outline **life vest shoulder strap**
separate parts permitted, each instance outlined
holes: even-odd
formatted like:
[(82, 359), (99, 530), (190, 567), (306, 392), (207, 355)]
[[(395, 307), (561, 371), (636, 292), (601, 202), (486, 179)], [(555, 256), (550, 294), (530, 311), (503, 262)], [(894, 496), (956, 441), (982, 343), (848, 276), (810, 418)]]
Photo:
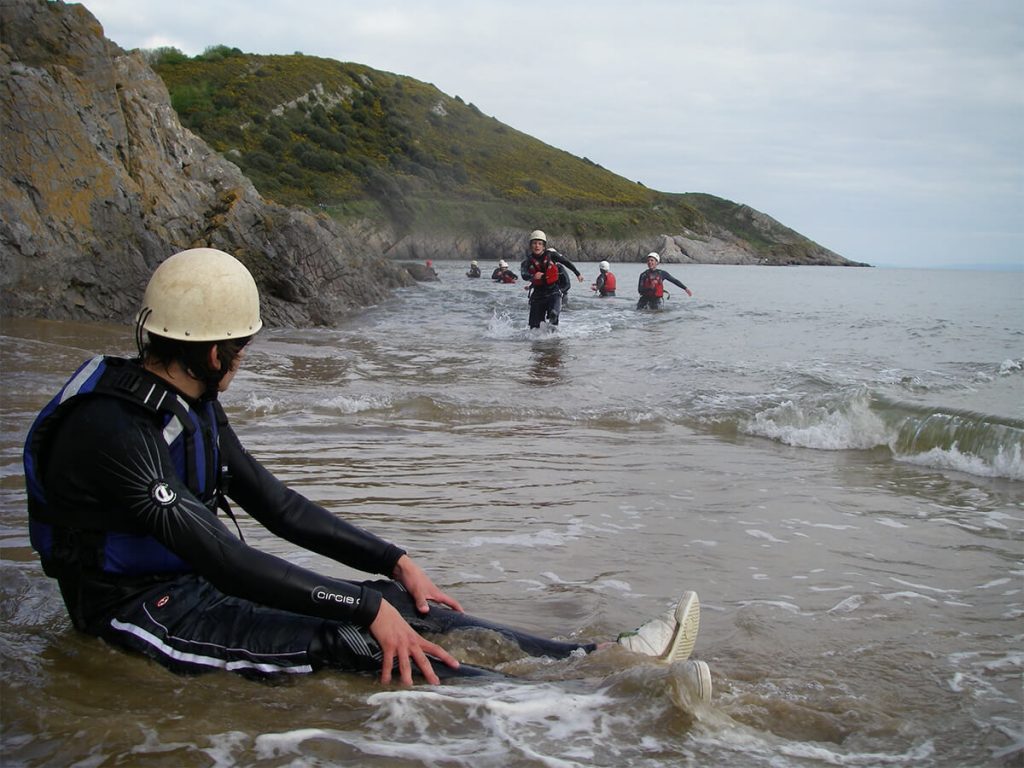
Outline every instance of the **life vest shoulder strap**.
[[(187, 486), (199, 497), (202, 484), (208, 489), (203, 497), (210, 508), (224, 507), (219, 481), (219, 452), (216, 447), (220, 427), (228, 419), (217, 401), (212, 402), (213, 430), (209, 438), (200, 429), (202, 423), (199, 414), (180, 394), (133, 362), (122, 358), (99, 356), (84, 363), (37, 417), (26, 440), (24, 460), (30, 522), (30, 537), (48, 575), (59, 577), (65, 568), (89, 567), (104, 570), (105, 549), (109, 542), (106, 533), (68, 528), (52, 519), (42, 485), (43, 467), (48, 443), (56, 427), (83, 400), (98, 397), (114, 397), (152, 414), (162, 426), (162, 437), (170, 449), (180, 439), (181, 460), (178, 470)], [(181, 565), (177, 557), (166, 553), (162, 546), (156, 546), (164, 564), (176, 568)]]
[[(127, 359), (108, 356), (96, 356), (82, 365), (37, 417), (29, 432), (25, 447), (26, 482), (30, 497), (43, 498), (39, 466), (46, 442), (55, 427), (70, 410), (84, 398), (108, 396), (128, 402), (155, 415), (171, 414), (163, 430), (163, 438), (168, 445), (183, 434), (190, 439), (196, 428), (188, 404), (176, 393), (153, 376), (148, 375)], [(188, 452), (193, 451), (192, 440), (186, 439)]]

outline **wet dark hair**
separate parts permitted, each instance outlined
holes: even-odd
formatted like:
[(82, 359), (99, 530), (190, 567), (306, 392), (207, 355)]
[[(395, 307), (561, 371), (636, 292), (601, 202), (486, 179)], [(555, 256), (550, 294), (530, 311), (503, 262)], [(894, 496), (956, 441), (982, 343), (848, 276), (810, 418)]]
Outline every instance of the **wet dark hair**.
[[(222, 378), (233, 368), (240, 353), (251, 340), (252, 336), (226, 340), (201, 342), (172, 339), (147, 332), (147, 341), (141, 344), (139, 351), (139, 360), (149, 361), (165, 368), (177, 362), (191, 375), (206, 384), (207, 394), (215, 393)], [(208, 355), (211, 345), (216, 346), (220, 369), (214, 369), (208, 363)]]

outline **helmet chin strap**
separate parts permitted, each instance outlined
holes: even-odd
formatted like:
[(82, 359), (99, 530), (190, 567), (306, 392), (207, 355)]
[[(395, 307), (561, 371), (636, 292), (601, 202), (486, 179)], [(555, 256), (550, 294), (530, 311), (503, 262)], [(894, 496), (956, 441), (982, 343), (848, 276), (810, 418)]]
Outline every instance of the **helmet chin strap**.
[(230, 366), (226, 357), (222, 351), (219, 343), (215, 343), (216, 355), (220, 365), (218, 369), (209, 368), (207, 374), (203, 379), (207, 388), (204, 394), (204, 399), (216, 399), (219, 394), (219, 387), (220, 383), (230, 370)]
[(206, 382), (206, 388), (202, 398), (204, 400), (216, 400), (219, 395), (219, 384), (221, 377), (215, 381), (209, 378)]
[(204, 391), (200, 399), (216, 399), (219, 393), (219, 384), (225, 374), (221, 371), (217, 371), (211, 370), (205, 373), (198, 373), (190, 368), (186, 368), (185, 371), (189, 377), (203, 384)]
[(144, 307), (140, 312), (136, 320), (135, 329), (135, 337), (138, 359), (142, 360), (144, 349), (144, 324), (152, 313), (152, 308)]
[(218, 344), (214, 343), (217, 357), (220, 367), (216, 369), (206, 363), (200, 373), (189, 368), (185, 371), (194, 379), (203, 383), (204, 387), (203, 400), (217, 399), (219, 392), (219, 385), (230, 369)]

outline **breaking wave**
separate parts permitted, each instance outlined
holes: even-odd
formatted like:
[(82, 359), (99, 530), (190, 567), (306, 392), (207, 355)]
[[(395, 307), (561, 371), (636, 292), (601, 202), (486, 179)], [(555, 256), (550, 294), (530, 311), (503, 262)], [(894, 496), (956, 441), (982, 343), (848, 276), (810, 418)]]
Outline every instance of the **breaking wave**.
[(765, 437), (791, 446), (825, 450), (869, 450), (881, 447), (888, 448), (896, 460), (983, 476), (1024, 480), (1024, 422), (968, 411), (931, 408), (887, 400), (874, 394), (865, 387), (851, 393), (819, 401), (788, 400), (759, 412), (739, 423), (739, 431), (751, 435)]

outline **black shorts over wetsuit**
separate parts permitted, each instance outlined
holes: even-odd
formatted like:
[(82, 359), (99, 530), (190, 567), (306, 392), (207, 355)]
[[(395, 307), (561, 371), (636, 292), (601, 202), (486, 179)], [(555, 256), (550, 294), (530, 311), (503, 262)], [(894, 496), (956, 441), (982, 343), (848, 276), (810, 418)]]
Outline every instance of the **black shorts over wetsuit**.
[[(382, 656), (368, 628), (385, 598), (421, 633), (444, 633), (467, 627), (494, 629), (518, 643), (527, 654), (562, 658), (579, 648), (589, 652), (594, 646), (553, 641), (521, 633), (434, 604), (427, 615), (420, 615), (402, 585), (390, 580), (355, 582), (323, 576), (247, 545), (218, 518), (212, 493), (197, 495), (183, 476), (181, 457), (173, 452), (174, 422), (123, 399), (96, 394), (78, 396), (62, 406), (38, 451), (36, 476), (45, 492), (45, 505), (30, 506), (33, 525), (47, 529), (43, 566), (56, 579), (75, 628), (150, 657), (178, 673), (224, 669), (258, 676), (309, 672), (325, 667), (355, 672), (379, 672)], [(276, 536), (362, 571), (390, 576), (404, 550), (340, 519), (284, 485), (243, 448), (218, 403), (192, 401), (177, 393), (198, 433), (208, 437), (202, 450), (189, 451), (188, 475), (212, 474), (233, 501)], [(482, 674), (481, 670), (465, 664), (457, 671), (435, 662), (438, 676)], [(144, 389), (161, 381), (131, 362)]]

